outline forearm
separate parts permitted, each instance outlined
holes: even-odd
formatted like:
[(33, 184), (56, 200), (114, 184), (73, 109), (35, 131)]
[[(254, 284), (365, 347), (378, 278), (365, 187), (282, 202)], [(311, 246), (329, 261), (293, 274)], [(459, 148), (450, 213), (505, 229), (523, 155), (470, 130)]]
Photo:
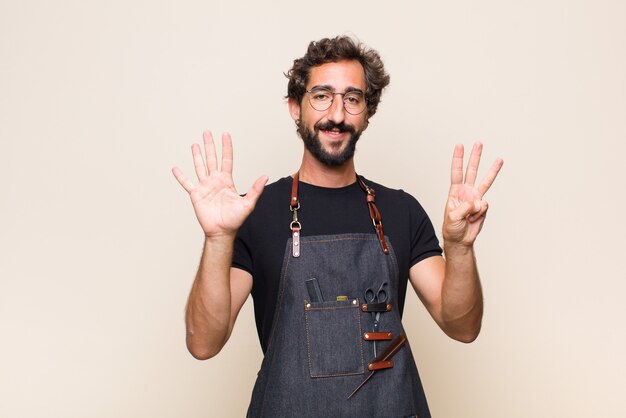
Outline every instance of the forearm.
[(232, 259), (234, 236), (223, 236), (205, 240), (202, 257), (188, 300), (186, 311), (186, 338), (187, 346), (192, 355), (199, 359), (206, 359), (212, 357), (218, 353), (226, 342), (230, 333), (231, 308), (230, 271)]
[(480, 331), (483, 312), (483, 296), (474, 253), (472, 246), (456, 245), (444, 245), (446, 261), (445, 274), (442, 290), (441, 318), (444, 331), (453, 338), (465, 342), (471, 342), (477, 337)]

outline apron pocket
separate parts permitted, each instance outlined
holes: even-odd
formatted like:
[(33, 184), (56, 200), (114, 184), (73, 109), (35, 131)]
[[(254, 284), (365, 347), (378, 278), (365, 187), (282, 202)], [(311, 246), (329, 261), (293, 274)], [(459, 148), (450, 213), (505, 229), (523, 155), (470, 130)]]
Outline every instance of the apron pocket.
[(362, 329), (360, 319), (360, 305), (358, 299), (351, 299), (344, 301), (312, 302), (305, 301), (305, 317), (306, 339), (309, 370), (311, 378), (341, 376), (361, 374), (365, 373), (362, 336)]

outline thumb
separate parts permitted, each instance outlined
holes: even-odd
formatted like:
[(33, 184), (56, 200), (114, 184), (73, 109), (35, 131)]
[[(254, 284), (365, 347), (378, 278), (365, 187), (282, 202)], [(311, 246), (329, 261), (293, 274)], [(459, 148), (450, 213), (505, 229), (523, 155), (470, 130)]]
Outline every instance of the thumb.
[(248, 204), (254, 207), (259, 198), (262, 193), (267, 182), (269, 178), (265, 175), (258, 178), (251, 187), (246, 194), (244, 198)]
[(474, 201), (466, 201), (461, 204), (450, 213), (450, 219), (454, 221), (458, 221), (466, 218), (470, 215), (479, 212), (481, 209), (481, 203), (479, 199)]
[(480, 211), (473, 213), (468, 219), (469, 222), (474, 222), (482, 217), (484, 218), (489, 207), (488, 203), (486, 201), (482, 201)]

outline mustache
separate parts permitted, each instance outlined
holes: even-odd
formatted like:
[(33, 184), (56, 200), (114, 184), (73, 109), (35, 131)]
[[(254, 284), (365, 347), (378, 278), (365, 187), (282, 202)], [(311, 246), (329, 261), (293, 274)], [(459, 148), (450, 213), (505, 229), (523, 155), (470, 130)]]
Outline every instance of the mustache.
[(337, 129), (341, 132), (349, 132), (353, 134), (355, 133), (355, 128), (351, 125), (342, 122), (338, 124), (331, 121), (321, 122), (314, 125), (314, 129), (317, 131), (322, 130), (328, 131), (333, 129)]

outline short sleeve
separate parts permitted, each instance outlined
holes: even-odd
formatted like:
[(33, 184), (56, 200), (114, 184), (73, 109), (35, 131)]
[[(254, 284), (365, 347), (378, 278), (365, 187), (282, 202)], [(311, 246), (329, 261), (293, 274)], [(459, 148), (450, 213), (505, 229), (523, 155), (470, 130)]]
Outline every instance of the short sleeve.
[(438, 256), (442, 255), (442, 251), (432, 223), (426, 212), (415, 198), (406, 193), (409, 207), (411, 224), (411, 238), (410, 267), (427, 258), (434, 256)]

